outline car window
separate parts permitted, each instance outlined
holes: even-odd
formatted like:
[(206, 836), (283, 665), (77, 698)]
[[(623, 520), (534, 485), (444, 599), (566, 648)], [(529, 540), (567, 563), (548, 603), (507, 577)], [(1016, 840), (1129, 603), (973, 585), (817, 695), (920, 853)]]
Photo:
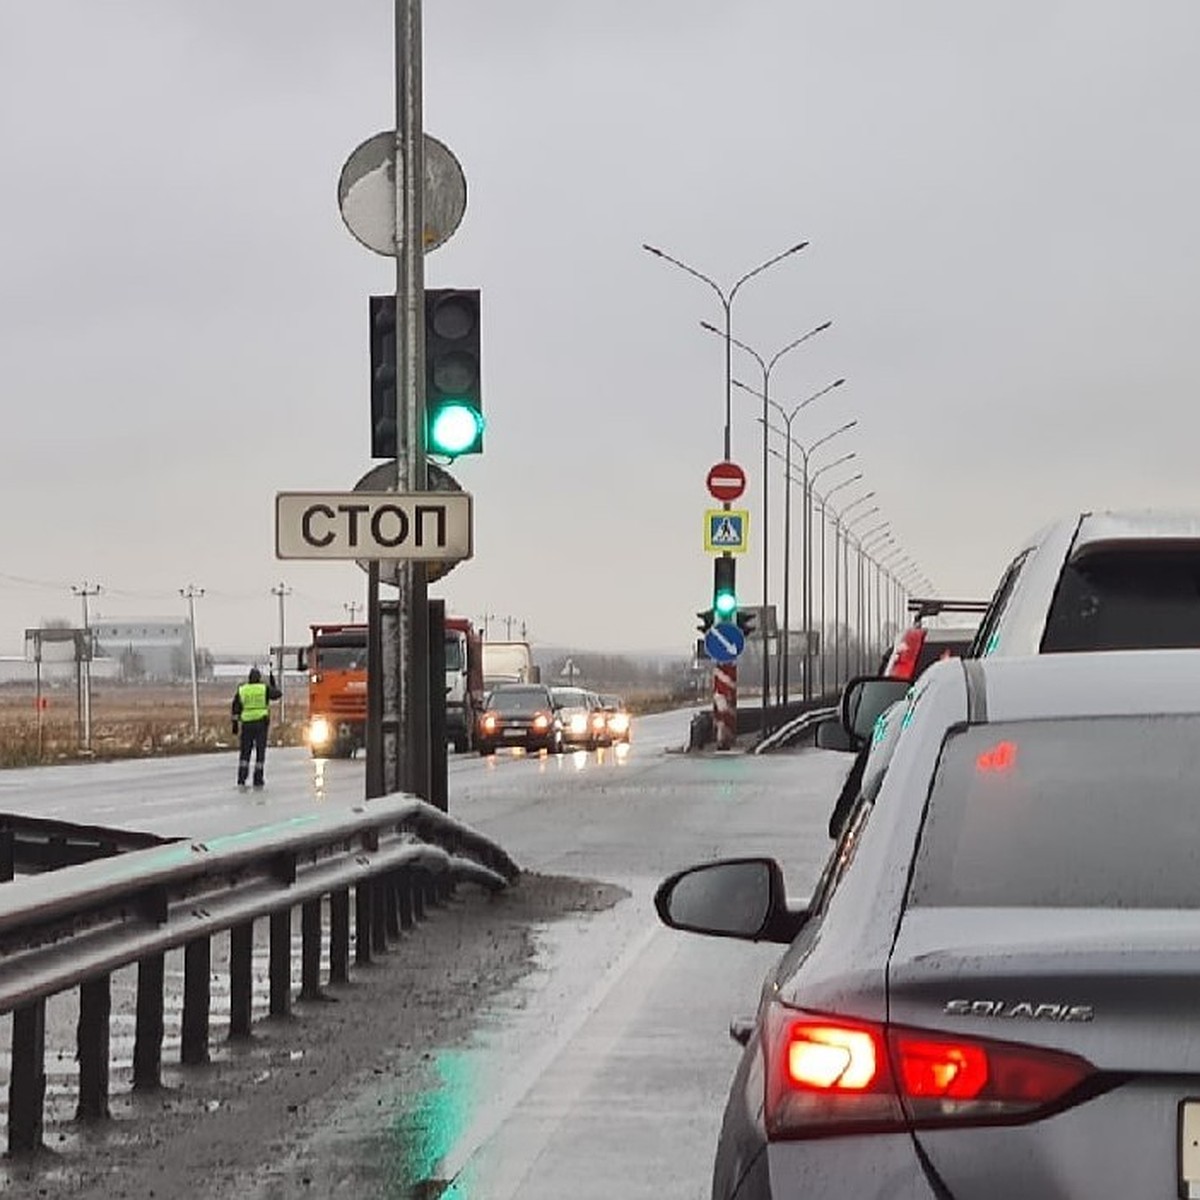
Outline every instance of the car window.
[(1200, 908), (1200, 717), (1175, 715), (1052, 720), (975, 726), (948, 737), (936, 772), (914, 870), (909, 903), (922, 906)]
[(978, 629), (970, 650), (970, 657), (983, 657), (994, 650), (999, 623), (1007, 607), (1030, 552), (1027, 550), (1014, 559), (1004, 574)]
[(1140, 552), (1091, 556), (1078, 563), (1068, 563), (1060, 579), (1048, 617), (1041, 648), (1045, 653), (1150, 648), (1177, 648), (1200, 647), (1200, 556), (1194, 551)]
[(498, 712), (511, 714), (531, 712), (548, 707), (548, 696), (544, 690), (535, 688), (496, 689), (491, 698), (491, 707)]

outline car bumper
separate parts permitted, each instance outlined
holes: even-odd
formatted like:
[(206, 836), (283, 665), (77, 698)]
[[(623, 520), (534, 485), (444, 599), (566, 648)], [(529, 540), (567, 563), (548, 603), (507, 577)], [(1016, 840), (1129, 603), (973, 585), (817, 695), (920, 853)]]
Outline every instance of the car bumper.
[(939, 1200), (915, 1152), (911, 1138), (905, 1133), (815, 1139), (774, 1143), (752, 1160), (729, 1200), (872, 1200)]

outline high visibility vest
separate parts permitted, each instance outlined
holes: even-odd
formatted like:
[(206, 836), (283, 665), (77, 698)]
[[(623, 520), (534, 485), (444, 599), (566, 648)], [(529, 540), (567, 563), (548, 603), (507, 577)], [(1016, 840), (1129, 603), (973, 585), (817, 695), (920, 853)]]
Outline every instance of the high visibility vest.
[(250, 722), (266, 719), (269, 715), (268, 692), (267, 685), (263, 683), (247, 683), (240, 684), (238, 692), (241, 703), (240, 721), (245, 722)]

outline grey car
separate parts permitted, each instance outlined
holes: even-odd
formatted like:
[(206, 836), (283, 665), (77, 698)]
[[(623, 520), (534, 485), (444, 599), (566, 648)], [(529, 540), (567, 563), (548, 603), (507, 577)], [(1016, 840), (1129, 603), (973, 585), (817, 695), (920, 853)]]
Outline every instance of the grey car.
[(935, 665), (888, 716), (875, 749), (887, 762), (873, 771), (808, 906), (788, 904), (779, 867), (769, 859), (729, 860), (683, 871), (662, 884), (655, 901), (667, 925), (711, 934), (789, 944), (764, 987), (756, 1019), (731, 1030), (746, 1047), (729, 1095), (713, 1174), (715, 1200), (1045, 1200), (1078, 1197), (1151, 1198), (1200, 1194), (1200, 651), (1155, 651), (949, 661)]

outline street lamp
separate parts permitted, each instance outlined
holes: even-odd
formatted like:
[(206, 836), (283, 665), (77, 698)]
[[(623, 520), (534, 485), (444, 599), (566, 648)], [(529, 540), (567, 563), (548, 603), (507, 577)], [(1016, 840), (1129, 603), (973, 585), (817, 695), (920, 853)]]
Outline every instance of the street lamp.
[[(791, 469), (792, 447), (800, 451), (802, 462), (802, 473), (800, 481), (803, 489), (802, 499), (807, 500), (809, 488), (809, 462), (813, 454), (823, 445), (854, 428), (859, 423), (856, 417), (806, 446), (791, 436), (789, 420), (783, 433), (785, 437), (785, 478), (788, 485), (785, 497), (784, 592), (783, 597), (784, 619), (784, 651), (781, 676), (781, 703), (787, 704), (790, 667), (790, 656), (788, 643), (790, 636), (790, 524), (791, 484), (795, 482)], [(811, 642), (806, 633), (806, 672), (804, 692), (806, 698), (811, 698)], [(844, 382), (840, 379), (808, 399), (812, 400)], [(809, 581), (807, 577), (809, 571), (808, 556), (806, 555), (804, 591), (807, 597)]]
[[(825, 628), (826, 574), (825, 500), (817, 493), (816, 484), (822, 475), (857, 458), (857, 452), (851, 451), (814, 470), (808, 491), (808, 500), (806, 536), (807, 570), (809, 581), (809, 611), (805, 626), (811, 631), (812, 627), (811, 599), (812, 585), (812, 531), (811, 527), (812, 499), (815, 495), (821, 504), (820, 568), (819, 577), (820, 605), (820, 618), (818, 638), (818, 668), (821, 696), (825, 695), (826, 632)], [(855, 478), (862, 479), (861, 472)]]
[(806, 248), (810, 244), (806, 240), (790, 247), (741, 276), (727, 292), (710, 277), (658, 248), (644, 243), (644, 250), (668, 262), (705, 283), (716, 293), (724, 309), (725, 321), (724, 337), (726, 354), (725, 387), (724, 458), (728, 461), (731, 455), (731, 418), (732, 336), (731, 319), (733, 302), (740, 288), (748, 281), (784, 259)]
[[(821, 636), (824, 641), (827, 625), (826, 603), (827, 597), (826, 567), (827, 563), (826, 533), (829, 522), (829, 500), (838, 492), (862, 480), (864, 473), (858, 472), (832, 487), (822, 496), (818, 496), (821, 505), (820, 592), (820, 616)], [(837, 563), (838, 544), (835, 535), (834, 554), (834, 628), (835, 662), (838, 639), (837, 619), (838, 585)], [(819, 675), (821, 694), (826, 695), (826, 679), (825, 666), (827, 656), (823, 645), (819, 663)], [(850, 452), (844, 459), (857, 457), (856, 452)]]
[(767, 713), (770, 684), (769, 665), (765, 624), (767, 608), (769, 604), (769, 513), (768, 443), (769, 397), (770, 376), (775, 366), (784, 355), (831, 326), (832, 321), (827, 321), (788, 343), (767, 360), (748, 344), (730, 336), (727, 329), (724, 333), (709, 322), (701, 321), (701, 327), (709, 332), (726, 339), (752, 356), (759, 364), (762, 377), (763, 414), (762, 419), (762, 532), (762, 587), (763, 627), (760, 631), (762, 638), (762, 685), (763, 733), (767, 732)]
[[(791, 422), (800, 410), (817, 399), (840, 387), (846, 382), (845, 378), (839, 378), (809, 397), (794, 408), (789, 416), (782, 406), (739, 380), (732, 381), (741, 389), (759, 397), (768, 405), (784, 416), (786, 445), (785, 476), (789, 484), (785, 497), (784, 597), (785, 629), (783, 667), (783, 703), (787, 703), (788, 659), (788, 647), (786, 634), (790, 632), (788, 616), (790, 606), (789, 587), (790, 573), (790, 506), (791, 450), (794, 444), (800, 452), (803, 468), (803, 495), (805, 523), (805, 569), (803, 583), (803, 605), (806, 633), (804, 693), (805, 699), (811, 699), (811, 639), (807, 636), (811, 629), (811, 507), (809, 493), (809, 461), (813, 452), (828, 441), (856, 425), (857, 418), (806, 447), (791, 436)], [(769, 423), (764, 422), (764, 428), (770, 429)]]
[[(857, 513), (850, 521), (844, 521), (845, 543), (846, 591), (846, 618), (848, 631), (850, 626), (849, 570), (849, 551), (851, 539), (855, 542), (857, 558), (856, 565), (856, 605), (855, 618), (857, 625), (859, 642), (858, 653), (858, 664), (861, 672), (864, 663), (863, 574), (863, 555), (861, 543), (857, 538), (852, 539), (851, 534), (854, 528), (881, 511), (880, 505), (873, 505)], [(872, 497), (865, 494), (843, 510), (843, 518), (849, 509)], [(847, 663), (849, 667), (849, 642), (847, 648)]]

